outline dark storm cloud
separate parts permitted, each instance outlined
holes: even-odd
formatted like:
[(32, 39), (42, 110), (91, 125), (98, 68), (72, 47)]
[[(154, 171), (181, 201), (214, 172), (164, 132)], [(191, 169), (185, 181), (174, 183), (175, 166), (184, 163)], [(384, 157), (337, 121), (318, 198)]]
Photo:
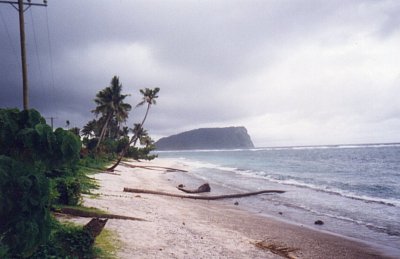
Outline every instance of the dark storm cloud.
[[(59, 126), (64, 126), (67, 119), (75, 126), (81, 126), (93, 117), (90, 111), (94, 108), (93, 98), (98, 91), (108, 85), (111, 77), (118, 74), (126, 92), (132, 95), (129, 100), (133, 106), (140, 101), (139, 88), (159, 86), (161, 90), (158, 104), (153, 108), (147, 126), (157, 137), (200, 126), (242, 124), (248, 127), (258, 145), (271, 143), (288, 144), (296, 142), (311, 143), (319, 132), (329, 132), (317, 142), (346, 142), (363, 133), (363, 127), (380, 131), (384, 134), (394, 136), (393, 129), (400, 123), (397, 116), (399, 107), (393, 97), (399, 94), (398, 86), (400, 79), (398, 46), (400, 37), (398, 12), (400, 5), (397, 1), (255, 1), (75, 1), (49, 1), (48, 9), (33, 7), (25, 13), (26, 24), (31, 105), (47, 116), (55, 116)], [(0, 26), (0, 105), (22, 107), (17, 12), (9, 5), (0, 5), (2, 18)], [(129, 124), (138, 121), (144, 111), (138, 108), (130, 116)], [(379, 134), (373, 137), (365, 135), (364, 139), (379, 139)], [(357, 125), (345, 125), (352, 121), (357, 121)]]

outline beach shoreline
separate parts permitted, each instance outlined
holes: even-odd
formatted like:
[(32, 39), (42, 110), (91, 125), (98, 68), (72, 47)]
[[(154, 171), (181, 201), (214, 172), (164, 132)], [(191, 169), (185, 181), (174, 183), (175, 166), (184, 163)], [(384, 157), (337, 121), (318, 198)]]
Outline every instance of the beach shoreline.
[[(100, 185), (100, 189), (95, 192), (99, 194), (96, 198), (85, 196), (83, 204), (88, 207), (95, 207), (106, 211), (110, 213), (141, 218), (146, 221), (111, 220), (107, 223), (106, 228), (114, 231), (121, 242), (121, 246), (117, 258), (260, 258), (396, 258), (391, 253), (386, 253), (374, 245), (281, 220), (274, 216), (270, 217), (250, 212), (242, 209), (233, 203), (237, 200), (209, 201), (191, 200), (147, 194), (139, 194), (123, 192), (123, 187), (144, 189), (182, 194), (176, 187), (182, 173), (159, 168), (151, 170), (140, 168), (132, 168), (122, 164), (117, 169), (114, 174), (101, 173), (94, 175)], [(170, 159), (163, 158), (148, 162), (141, 162), (140, 165), (152, 165), (190, 170), (189, 166)], [(199, 181), (193, 181), (189, 187), (195, 186)], [(133, 165), (138, 162), (128, 162)], [(84, 221), (88, 219), (78, 219)]]

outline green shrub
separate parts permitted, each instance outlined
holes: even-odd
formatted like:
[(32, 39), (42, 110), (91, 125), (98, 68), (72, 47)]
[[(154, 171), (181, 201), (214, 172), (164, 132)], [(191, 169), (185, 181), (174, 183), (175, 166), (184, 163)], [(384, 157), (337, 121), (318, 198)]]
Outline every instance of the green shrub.
[(57, 233), (55, 239), (60, 243), (63, 250), (66, 255), (75, 256), (79, 258), (91, 258), (92, 251), (92, 247), (94, 242), (94, 239), (89, 232), (85, 230), (81, 227), (70, 227), (63, 230)]
[(73, 168), (79, 162), (79, 152), (81, 147), (81, 143), (78, 137), (71, 132), (58, 128), (55, 133), (35, 109), (19, 112), (15, 109), (0, 109), (0, 155), (12, 157), (24, 163), (39, 167), (46, 171), (58, 168), (68, 167)]
[[(45, 122), (44, 118), (35, 110), (0, 109), (0, 238), (0, 258), (5, 257), (1, 254), (7, 253), (11, 257), (28, 257), (36, 250), (39, 245), (44, 243), (48, 240), (51, 228), (50, 205), (51, 200), (57, 200), (61, 195), (69, 205), (79, 203), (80, 187), (78, 180), (73, 178), (76, 174), (81, 144), (79, 138), (72, 133), (61, 129), (54, 131)], [(60, 181), (65, 188), (65, 193), (56, 191), (58, 185), (51, 181), (54, 188), (50, 188), (50, 182), (48, 178), (58, 178), (66, 178)]]
[(93, 250), (94, 238), (90, 234), (90, 233), (79, 226), (75, 226), (68, 224), (70, 225), (58, 225), (56, 229), (51, 236), (50, 240), (47, 244), (40, 246), (38, 250), (30, 257), (36, 259), (49, 258), (83, 258), (81, 259), (90, 258), (94, 258), (94, 248)]
[(3, 243), (3, 240), (4, 236), (0, 236), (0, 258), (8, 258), (8, 247), (7, 245)]
[(46, 241), (50, 231), (50, 226), (51, 220), (49, 210), (49, 204), (50, 200), (48, 180), (38, 171), (32, 167), (28, 167), (21, 163), (5, 156), (0, 156), (0, 217), (1, 221), (0, 228), (0, 235), (4, 235), (2, 242), (8, 247), (10, 254), (22, 256), (23, 257), (28, 256), (35, 251), (39, 244)]
[(59, 178), (55, 179), (56, 185), (56, 189), (58, 193), (58, 196), (56, 202), (57, 204), (70, 205), (78, 205), (80, 201), (81, 193), (81, 187), (80, 183), (78, 179), (73, 177), (68, 177), (70, 178)]

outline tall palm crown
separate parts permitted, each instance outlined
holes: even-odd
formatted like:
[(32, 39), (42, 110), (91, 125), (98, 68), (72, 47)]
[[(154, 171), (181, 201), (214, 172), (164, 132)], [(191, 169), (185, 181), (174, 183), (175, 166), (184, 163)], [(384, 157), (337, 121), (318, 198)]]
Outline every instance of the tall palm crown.
[(110, 85), (97, 93), (96, 97), (94, 100), (97, 106), (92, 112), (97, 116), (100, 114), (105, 118), (104, 122), (99, 139), (98, 145), (104, 137), (110, 122), (113, 118), (118, 122), (118, 126), (128, 118), (128, 113), (131, 109), (131, 105), (124, 102), (124, 99), (130, 95), (126, 94), (126, 95), (122, 94), (122, 85), (119, 81), (119, 77), (114, 76), (111, 81)]
[(110, 113), (115, 116), (117, 121), (121, 122), (125, 121), (128, 117), (128, 113), (131, 109), (131, 105), (127, 103), (124, 103), (124, 100), (128, 95), (121, 94), (122, 90), (122, 84), (119, 82), (119, 78), (116, 76), (114, 76), (111, 81), (110, 86), (105, 88), (97, 93), (96, 97), (94, 100), (97, 105), (97, 107), (92, 111), (97, 115), (101, 114), (105, 116), (109, 115)]
[(157, 95), (160, 90), (161, 89), (157, 87), (153, 89), (146, 88), (144, 89), (140, 89), (140, 93), (143, 95), (142, 100), (136, 107), (140, 106), (146, 103), (147, 103), (147, 109), (144, 117), (141, 124), (143, 125), (146, 119), (151, 105), (156, 104), (156, 100), (154, 99), (158, 98), (158, 95)]

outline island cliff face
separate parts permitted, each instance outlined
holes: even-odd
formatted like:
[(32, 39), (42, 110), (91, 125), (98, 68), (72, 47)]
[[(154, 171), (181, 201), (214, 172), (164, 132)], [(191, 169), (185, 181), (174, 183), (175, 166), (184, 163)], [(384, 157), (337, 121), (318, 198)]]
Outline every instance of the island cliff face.
[(202, 128), (188, 131), (160, 139), (155, 144), (157, 150), (180, 150), (203, 149), (238, 149), (254, 148), (254, 145), (251, 140), (250, 136), (249, 136), (245, 127), (227, 127), (225, 128)]

